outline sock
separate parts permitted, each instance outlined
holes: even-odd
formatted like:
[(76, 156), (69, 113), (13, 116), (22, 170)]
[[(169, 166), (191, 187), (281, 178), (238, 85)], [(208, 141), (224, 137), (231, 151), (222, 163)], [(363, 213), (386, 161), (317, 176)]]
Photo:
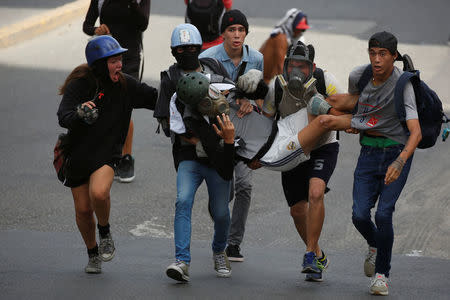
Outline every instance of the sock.
[(110, 232), (110, 224), (108, 223), (107, 225), (103, 226), (102, 226), (99, 224), (97, 224), (97, 225), (99, 232), (101, 238), (105, 238)]
[(87, 250), (89, 258), (90, 257), (95, 256), (99, 254), (98, 251), (98, 245), (96, 244), (97, 245), (93, 248), (89, 249), (89, 247)]

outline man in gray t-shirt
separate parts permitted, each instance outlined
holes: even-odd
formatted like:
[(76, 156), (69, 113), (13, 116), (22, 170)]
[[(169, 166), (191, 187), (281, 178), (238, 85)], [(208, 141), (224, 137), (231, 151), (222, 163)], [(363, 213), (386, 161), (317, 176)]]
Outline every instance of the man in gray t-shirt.
[[(387, 279), (389, 275), (392, 250), (394, 236), (393, 232), (392, 219), (396, 202), (406, 182), (410, 168), (413, 154), (421, 138), (421, 132), (416, 109), (415, 95), (411, 83), (407, 84), (404, 90), (404, 102), (406, 113), (406, 122), (409, 132), (409, 137), (404, 131), (395, 111), (394, 94), (395, 87), (400, 76), (403, 72), (394, 66), (394, 61), (398, 59), (397, 40), (390, 32), (377, 32), (369, 40), (369, 54), (372, 77), (365, 87), (357, 87), (363, 73), (367, 66), (356, 67), (349, 75), (349, 94), (336, 95), (326, 98), (333, 107), (342, 111), (352, 111), (357, 104), (356, 112), (348, 119), (330, 116), (326, 116), (327, 120), (323, 121), (323, 125), (328, 128), (343, 129), (351, 127), (350, 131), (354, 133), (361, 132), (361, 150), (357, 165), (354, 173), (352, 219), (354, 225), (368, 243), (368, 252), (364, 264), (364, 272), (366, 276), (373, 277), (369, 290), (371, 294), (388, 295)], [(371, 210), (378, 201), (374, 224), (371, 218)]]
[[(351, 127), (361, 131), (374, 130), (386, 137), (405, 145), (407, 141), (407, 136), (401, 124), (398, 119), (395, 109), (394, 96), (394, 91), (397, 81), (403, 72), (398, 68), (394, 66), (391, 76), (384, 82), (378, 85), (374, 85), (373, 79), (368, 83), (359, 96), (357, 112), (353, 116), (351, 122)], [(406, 114), (406, 120), (414, 119), (418, 119), (416, 107), (414, 91), (411, 83), (409, 81), (404, 88), (404, 99)], [(367, 66), (363, 65), (355, 68), (349, 75), (349, 85), (348, 90), (350, 94), (360, 94), (357, 85), (363, 72)]]

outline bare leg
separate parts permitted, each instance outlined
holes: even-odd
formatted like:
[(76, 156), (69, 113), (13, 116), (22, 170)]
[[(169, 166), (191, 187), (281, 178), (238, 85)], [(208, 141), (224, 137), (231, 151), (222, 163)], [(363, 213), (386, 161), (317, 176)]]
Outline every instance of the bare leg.
[(307, 244), (307, 218), (308, 202), (303, 200), (298, 202), (290, 208), (290, 213), (296, 227), (297, 231), (305, 244), (306, 246)]
[(324, 194), (326, 186), (325, 182), (319, 178), (311, 178), (309, 188), (309, 197), (307, 219), (307, 228), (306, 226), (307, 234), (307, 252), (315, 252), (318, 258), (322, 255), (319, 245), (319, 240), (325, 216), (324, 201)]
[(344, 130), (350, 128), (351, 120), (351, 115), (336, 116), (326, 115), (320, 115), (313, 120), (304, 128), (298, 133), (298, 140), (303, 150), (307, 155), (311, 152), (323, 134), (327, 133), (328, 131), (335, 130)]
[(94, 248), (96, 245), (96, 241), (95, 230), (96, 230), (93, 210), (90, 199), (89, 194), (89, 184), (84, 184), (84, 185), (77, 187), (71, 189), (74, 200), (75, 211), (76, 219), (76, 223), (78, 228), (85, 243), (87, 248), (90, 249)]
[(127, 135), (122, 151), (122, 155), (129, 154), (131, 155), (132, 153), (132, 148), (134, 129), (134, 124), (132, 120), (130, 120), (129, 127)]
[(110, 191), (114, 176), (114, 171), (109, 165), (104, 165), (93, 173), (90, 178), (89, 185), (89, 193), (98, 222), (101, 226), (105, 226), (109, 223), (110, 205)]

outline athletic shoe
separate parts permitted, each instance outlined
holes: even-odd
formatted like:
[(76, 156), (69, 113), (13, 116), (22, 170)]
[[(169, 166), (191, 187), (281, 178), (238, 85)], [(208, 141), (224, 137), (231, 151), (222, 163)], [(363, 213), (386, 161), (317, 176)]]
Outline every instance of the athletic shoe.
[(104, 238), (100, 237), (99, 249), (100, 259), (105, 262), (109, 261), (113, 259), (115, 255), (115, 248), (114, 243), (112, 239), (111, 233), (108, 233), (106, 237)]
[(98, 254), (90, 256), (89, 255), (89, 260), (87, 265), (85, 268), (85, 272), (91, 274), (98, 274), (102, 272), (101, 269), (101, 264), (102, 262)]
[(373, 277), (375, 273), (375, 264), (377, 252), (377, 249), (373, 247), (368, 247), (368, 252), (365, 259), (364, 264), (364, 272), (367, 277)]
[(324, 268), (322, 264), (318, 262), (317, 258), (314, 252), (309, 252), (305, 253), (302, 266), (303, 266), (302, 273), (321, 273), (323, 269)]
[(178, 281), (183, 282), (187, 282), (190, 280), (189, 275), (188, 268), (189, 270), (189, 265), (182, 261), (177, 260), (175, 263), (173, 263), (167, 267), (166, 271), (166, 275), (171, 278)]
[(213, 254), (214, 266), (214, 268), (218, 277), (230, 277), (231, 275), (231, 266), (226, 253), (224, 251), (221, 252)]
[(322, 250), (322, 255), (321, 257), (317, 259), (319, 265), (322, 265), (322, 271), (319, 273), (306, 273), (306, 275), (305, 280), (307, 281), (322, 282), (323, 280), (322, 274), (329, 265), (329, 260), (324, 252)]
[(305, 281), (308, 281), (321, 282), (323, 281), (322, 274), (323, 273), (307, 273), (305, 279)]
[(125, 154), (121, 159), (117, 167), (117, 173), (119, 177), (119, 181), (123, 183), (128, 183), (133, 181), (135, 177), (134, 170), (134, 158), (129, 154)]
[(231, 245), (230, 243), (226, 249), (226, 253), (229, 260), (229, 261), (236, 262), (242, 262), (244, 261), (244, 257), (240, 254), (240, 247), (237, 245)]
[(388, 295), (388, 280), (385, 276), (384, 274), (376, 273), (375, 277), (372, 279), (370, 287), (369, 292), (374, 295)]
[(324, 271), (328, 267), (330, 262), (329, 261), (329, 260), (325, 253), (322, 250), (322, 257), (318, 258), (318, 263), (322, 265), (322, 271)]

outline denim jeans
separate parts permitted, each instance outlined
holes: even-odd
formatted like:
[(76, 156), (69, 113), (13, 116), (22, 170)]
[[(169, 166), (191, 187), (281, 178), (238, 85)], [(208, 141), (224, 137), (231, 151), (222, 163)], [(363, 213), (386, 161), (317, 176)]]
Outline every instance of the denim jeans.
[(214, 169), (195, 161), (187, 160), (179, 163), (177, 177), (177, 194), (174, 225), (175, 251), (175, 258), (190, 264), (191, 258), (190, 253), (191, 231), (191, 217), (195, 194), (201, 183), (205, 180), (207, 185), (209, 200), (209, 210), (214, 223), (214, 236), (212, 244), (212, 249), (214, 253), (224, 251), (226, 245), (230, 224), (230, 215), (228, 205), (231, 185), (231, 181), (225, 181)]
[[(385, 176), (388, 166), (398, 157), (405, 145), (396, 145), (385, 148), (379, 148), (367, 146), (362, 146), (356, 169), (354, 173), (352, 220), (355, 227), (366, 240), (369, 246), (377, 248), (377, 254), (375, 268), (375, 272), (389, 276), (391, 258), (394, 236), (392, 218), (396, 202), (406, 182), (410, 170), (412, 159), (412, 155), (406, 162), (400, 175), (397, 180), (388, 185), (383, 184)], [(375, 225), (371, 219), (371, 210), (375, 205), (378, 200), (378, 204), (375, 216)]]

